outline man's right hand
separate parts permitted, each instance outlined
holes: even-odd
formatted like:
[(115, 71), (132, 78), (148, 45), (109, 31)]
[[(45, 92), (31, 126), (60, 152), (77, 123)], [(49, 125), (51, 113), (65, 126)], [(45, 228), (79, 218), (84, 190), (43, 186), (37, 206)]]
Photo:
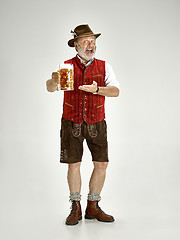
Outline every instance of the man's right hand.
[(52, 92), (56, 91), (58, 88), (58, 83), (53, 80), (54, 79), (50, 79), (46, 81), (46, 85), (47, 91)]

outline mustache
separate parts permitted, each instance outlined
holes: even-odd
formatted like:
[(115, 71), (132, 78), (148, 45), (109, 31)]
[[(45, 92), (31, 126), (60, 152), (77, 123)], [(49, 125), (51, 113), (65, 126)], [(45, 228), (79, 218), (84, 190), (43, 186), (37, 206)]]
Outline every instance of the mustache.
[(78, 48), (84, 52), (87, 50), (92, 50), (94, 53), (96, 50), (96, 45), (95, 47), (91, 46), (92, 47), (86, 47), (83, 51), (83, 48), (79, 45), (81, 44), (78, 44)]
[(88, 47), (84, 50), (86, 51), (87, 50), (91, 50), (95, 51), (96, 49), (96, 47)]

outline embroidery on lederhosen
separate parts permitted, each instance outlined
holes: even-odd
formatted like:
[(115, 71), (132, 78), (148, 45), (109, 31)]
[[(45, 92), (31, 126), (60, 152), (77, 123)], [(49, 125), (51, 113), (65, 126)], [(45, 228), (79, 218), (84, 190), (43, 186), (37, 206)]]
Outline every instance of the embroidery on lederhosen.
[(95, 138), (93, 137), (97, 137), (98, 133), (97, 129), (96, 128), (96, 124), (88, 124), (88, 132), (90, 136), (90, 137)]
[(74, 137), (79, 137), (81, 134), (81, 124), (75, 123), (73, 123), (73, 126), (72, 133)]
[(61, 151), (61, 160), (62, 162), (67, 160), (68, 156), (67, 155), (67, 151), (68, 150), (64, 149), (62, 150)]
[[(67, 151), (66, 149), (62, 149), (62, 145), (61, 143), (61, 147), (60, 151), (61, 149), (60, 160), (61, 162), (65, 162), (67, 159), (68, 158)], [(61, 140), (61, 142), (64, 135), (64, 132), (62, 128), (61, 129), (60, 134)]]

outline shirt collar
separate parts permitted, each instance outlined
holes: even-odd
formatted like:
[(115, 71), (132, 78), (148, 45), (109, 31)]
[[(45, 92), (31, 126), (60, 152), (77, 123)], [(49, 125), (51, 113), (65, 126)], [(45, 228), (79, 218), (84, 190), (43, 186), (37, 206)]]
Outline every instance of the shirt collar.
[(82, 63), (86, 66), (84, 67), (87, 67), (92, 63), (94, 59), (89, 60), (86, 64), (81, 57), (77, 54), (77, 57), (80, 59), (81, 63)]

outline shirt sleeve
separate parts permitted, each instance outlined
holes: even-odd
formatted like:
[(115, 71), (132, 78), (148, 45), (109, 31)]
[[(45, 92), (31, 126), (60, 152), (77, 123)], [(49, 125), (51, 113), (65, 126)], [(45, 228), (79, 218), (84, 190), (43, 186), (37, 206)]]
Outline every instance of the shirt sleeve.
[(119, 90), (119, 87), (120, 89), (119, 84), (117, 80), (114, 72), (111, 66), (111, 65), (106, 62), (105, 63), (105, 85), (108, 86), (114, 86), (118, 88)]

